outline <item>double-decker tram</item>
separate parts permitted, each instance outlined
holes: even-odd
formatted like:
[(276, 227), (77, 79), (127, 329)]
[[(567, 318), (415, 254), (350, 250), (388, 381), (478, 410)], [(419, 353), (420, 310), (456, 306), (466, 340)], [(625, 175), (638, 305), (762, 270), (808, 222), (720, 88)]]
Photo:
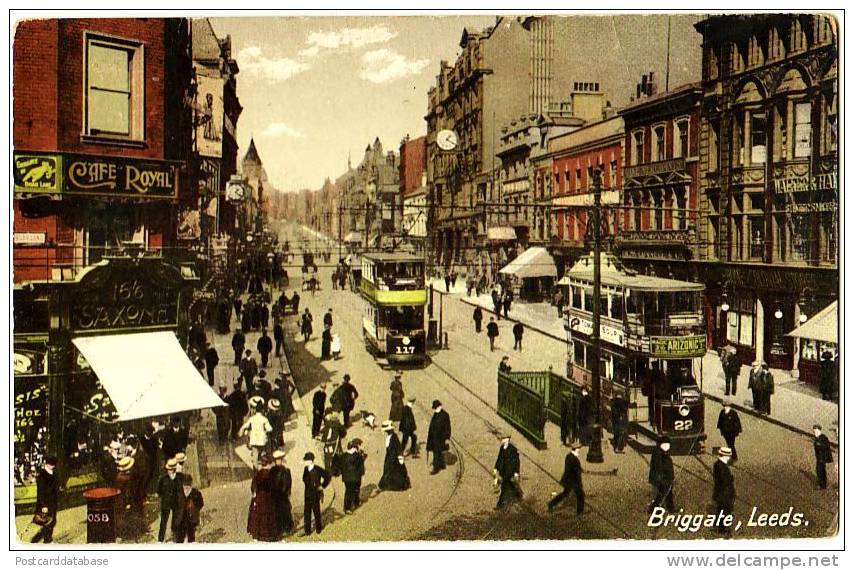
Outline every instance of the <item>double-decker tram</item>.
[[(601, 256), (600, 307), (600, 373), (603, 419), (610, 420), (610, 401), (620, 392), (629, 404), (630, 431), (636, 444), (649, 449), (661, 435), (671, 438), (673, 452), (690, 453), (699, 451), (706, 437), (704, 429), (704, 398), (702, 388), (702, 359), (706, 352), (706, 339), (701, 300), (702, 284), (637, 274), (622, 267), (617, 259), (608, 253)], [(567, 376), (574, 385), (591, 389), (593, 278), (593, 255), (587, 255), (576, 263), (562, 282), (569, 285), (568, 304), (564, 316), (564, 326), (569, 340)]]
[(426, 357), (426, 336), (424, 324), (424, 315), (427, 298), (425, 283), (425, 260), (421, 257), (400, 253), (367, 253), (362, 255), (359, 288), (365, 303), (363, 318), (363, 334), (367, 349), (377, 355), (385, 356), (390, 363), (423, 363)]

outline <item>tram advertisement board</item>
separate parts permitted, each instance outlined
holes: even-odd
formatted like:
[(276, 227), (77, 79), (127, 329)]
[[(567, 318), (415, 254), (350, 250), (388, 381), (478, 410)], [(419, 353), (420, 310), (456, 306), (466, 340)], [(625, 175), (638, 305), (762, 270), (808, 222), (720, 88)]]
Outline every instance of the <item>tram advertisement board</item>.
[(704, 335), (691, 335), (689, 336), (654, 336), (650, 337), (650, 356), (658, 358), (686, 358), (701, 357), (705, 355), (706, 351), (706, 339)]

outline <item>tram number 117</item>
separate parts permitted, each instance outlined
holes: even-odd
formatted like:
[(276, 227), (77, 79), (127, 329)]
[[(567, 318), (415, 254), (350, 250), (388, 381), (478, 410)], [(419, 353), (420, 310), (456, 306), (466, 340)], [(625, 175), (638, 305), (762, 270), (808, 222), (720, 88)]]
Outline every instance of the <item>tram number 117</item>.
[(693, 425), (693, 420), (689, 419), (687, 420), (678, 420), (674, 422), (674, 431), (686, 431), (691, 429)]
[(396, 354), (414, 354), (415, 350), (415, 346), (396, 346), (395, 349)]

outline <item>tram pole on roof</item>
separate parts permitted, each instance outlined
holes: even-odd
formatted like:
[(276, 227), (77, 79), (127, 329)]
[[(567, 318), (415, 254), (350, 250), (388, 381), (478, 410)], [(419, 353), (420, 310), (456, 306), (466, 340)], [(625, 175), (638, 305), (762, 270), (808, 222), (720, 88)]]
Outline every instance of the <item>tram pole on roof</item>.
[(593, 357), (591, 365), (592, 387), (592, 396), (594, 408), (594, 421), (592, 438), (586, 458), (589, 463), (604, 463), (602, 444), (601, 391), (600, 366), (600, 356), (601, 352), (600, 329), (601, 279), (601, 263), (600, 259), (601, 251), (601, 194), (602, 172), (598, 167), (594, 173), (592, 186), (594, 201), (592, 216), (594, 245), (592, 333), (591, 337), (593, 353)]

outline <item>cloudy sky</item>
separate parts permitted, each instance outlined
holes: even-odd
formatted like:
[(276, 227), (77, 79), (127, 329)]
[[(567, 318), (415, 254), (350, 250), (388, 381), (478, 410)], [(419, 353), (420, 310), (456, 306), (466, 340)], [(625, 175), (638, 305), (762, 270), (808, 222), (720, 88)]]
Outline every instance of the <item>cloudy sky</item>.
[[(348, 152), (357, 166), (367, 145), (378, 135), (386, 150), (397, 150), (403, 135), (419, 136), (426, 133), (427, 90), (434, 84), (441, 59), (453, 63), (460, 51), (459, 42), (464, 27), (480, 30), (495, 23), (495, 16), (475, 14), (451, 17), (420, 16), (396, 17), (270, 17), (216, 18), (211, 21), (218, 36), (231, 35), (233, 54), (239, 64), (238, 93), (244, 109), (237, 126), (241, 157), (253, 136), (272, 183), (281, 191), (320, 187), (327, 176), (333, 180), (346, 170)], [(579, 48), (591, 62), (604, 50), (618, 53), (608, 61), (625, 61), (625, 65), (606, 71), (627, 88), (625, 93), (608, 93), (617, 106), (624, 103), (641, 74), (654, 69), (662, 77), (667, 50), (667, 16), (633, 15), (606, 16), (615, 33), (603, 37), (600, 18), (578, 15), (573, 29), (583, 39)], [(672, 17), (673, 39), (671, 43), (673, 86), (699, 79), (699, 37), (692, 25), (697, 16), (681, 15)]]
[(354, 164), (358, 164), (366, 146), (378, 136), (386, 149), (397, 149), (401, 138), (408, 133), (413, 137), (425, 134), (426, 95), (442, 59), (455, 60), (463, 27), (470, 26), (479, 29), (494, 22), (492, 15), (442, 18), (384, 17), (239, 18), (211, 19), (217, 36), (231, 35), (233, 53), (239, 65), (238, 94), (244, 109), (237, 126), (241, 157), (253, 136), (271, 181), (280, 190), (291, 191), (306, 187), (318, 189), (327, 176), (333, 179), (345, 171), (349, 151)]

